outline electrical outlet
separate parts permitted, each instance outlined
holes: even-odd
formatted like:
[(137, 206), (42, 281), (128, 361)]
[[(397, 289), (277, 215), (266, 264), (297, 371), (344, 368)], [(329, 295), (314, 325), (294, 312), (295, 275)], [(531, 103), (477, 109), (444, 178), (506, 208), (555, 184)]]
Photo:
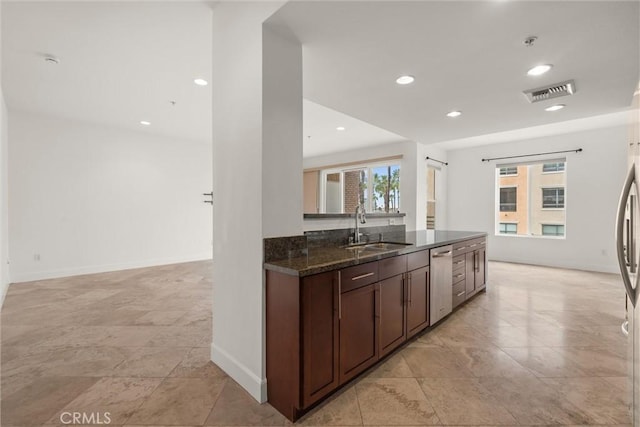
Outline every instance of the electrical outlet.
[(391, 218), (388, 220), (388, 224), (390, 225), (394, 225), (395, 223), (395, 219)]
[(41, 257), (40, 259), (40, 254), (34, 254), (33, 256), (33, 260), (37, 262), (38, 261), (40, 261)]

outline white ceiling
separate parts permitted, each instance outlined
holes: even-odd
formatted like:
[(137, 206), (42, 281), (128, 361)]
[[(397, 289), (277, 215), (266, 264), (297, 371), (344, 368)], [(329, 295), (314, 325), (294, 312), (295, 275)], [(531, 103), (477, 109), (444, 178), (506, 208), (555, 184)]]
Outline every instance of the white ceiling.
[[(290, 32), (303, 43), (304, 73), (304, 93), (306, 98), (418, 142), (433, 143), (618, 112), (628, 109), (639, 78), (639, 1), (497, 1), (469, 1), (345, 2), (317, 1), (289, 2), (270, 19), (270, 24), (284, 32)], [(530, 105), (521, 91), (574, 78), (578, 92), (572, 96)], [(534, 78), (525, 75), (529, 68), (542, 62), (555, 65), (548, 74)], [(416, 76), (415, 84), (398, 86), (395, 80), (402, 73)], [(554, 113), (545, 112), (543, 108), (558, 102), (566, 104), (567, 108)], [(539, 38), (532, 47), (523, 46), (523, 40), (532, 34)], [(444, 113), (454, 109), (463, 111), (463, 115), (455, 119), (447, 118)]]
[[(211, 86), (199, 87), (193, 83), (194, 78), (201, 77), (211, 81), (212, 60), (211, 9), (207, 4), (195, 2), (14, 2), (2, 1), (2, 51), (3, 91), (9, 109), (30, 111), (133, 129), (185, 139), (211, 141)], [(54, 55), (60, 59), (58, 66), (44, 62), (44, 55)], [(140, 125), (142, 119), (152, 123), (148, 128)]]
[[(501, 139), (476, 137), (606, 114), (627, 110), (639, 77), (639, 1), (611, 1), (597, 2), (496, 0), (492, 1), (422, 1), (290, 2), (271, 18), (270, 25), (285, 27), (304, 43), (304, 157), (408, 139), (452, 148)], [(203, 88), (192, 84), (195, 77), (210, 79), (212, 66), (211, 2), (130, 1), (126, 2), (18, 2), (2, 1), (3, 91), (10, 109), (33, 111), (194, 140), (211, 141), (211, 86)], [(559, 100), (568, 107), (554, 114), (542, 111), (552, 101), (529, 105), (520, 91), (572, 78), (576, 80), (577, 95)], [(551, 73), (537, 78), (526, 77), (526, 70), (537, 63), (554, 63)], [(416, 83), (403, 87), (394, 84), (396, 76), (406, 73), (416, 76)], [(523, 47), (522, 40), (531, 34), (540, 37), (534, 47)], [(443, 116), (450, 109), (461, 109), (464, 115), (454, 120)], [(52, 54), (62, 59), (58, 65), (44, 63), (44, 54)], [(141, 127), (140, 120), (152, 121), (151, 127)], [(346, 127), (345, 132), (336, 132), (337, 125)]]
[[(390, 132), (349, 116), (305, 99), (303, 103), (303, 132), (304, 138), (303, 147), (304, 157), (311, 157), (336, 152), (404, 141), (407, 139)], [(339, 127), (345, 127), (342, 131), (336, 129)]]

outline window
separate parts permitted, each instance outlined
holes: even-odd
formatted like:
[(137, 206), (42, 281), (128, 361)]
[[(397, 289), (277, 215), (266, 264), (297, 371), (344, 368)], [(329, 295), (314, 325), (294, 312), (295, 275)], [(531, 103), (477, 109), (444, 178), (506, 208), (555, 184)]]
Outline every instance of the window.
[(358, 169), (356, 170), (344, 171), (343, 198), (343, 208), (344, 212), (351, 213), (355, 212), (355, 209), (358, 204), (362, 204), (366, 207), (368, 204), (368, 169)]
[(517, 187), (506, 187), (504, 188), (500, 188), (500, 212), (515, 212), (517, 209)]
[(557, 162), (553, 163), (547, 163), (543, 164), (543, 173), (557, 172), (561, 172), (564, 171), (565, 167), (565, 163), (563, 162)]
[(517, 175), (518, 172), (517, 167), (504, 167), (500, 168), (500, 175), (503, 176), (512, 176)]
[(342, 169), (322, 170), (321, 213), (354, 213), (359, 203), (364, 206), (367, 212), (399, 212), (400, 196), (400, 166), (396, 164), (375, 164), (371, 165), (364, 165)]
[(515, 223), (500, 223), (499, 226), (499, 233), (502, 234), (517, 234), (517, 224)]
[(566, 214), (567, 170), (568, 166), (565, 159), (554, 159), (537, 162), (529, 162), (518, 164), (503, 164), (495, 166), (495, 233), (499, 236), (519, 236), (552, 237), (563, 240), (566, 236)]
[(564, 208), (564, 188), (559, 187), (555, 188), (542, 188), (542, 208)]
[(370, 210), (376, 212), (399, 212), (400, 190), (400, 169), (398, 165), (389, 165), (370, 168), (373, 177), (372, 184), (372, 190), (373, 196)]
[(542, 235), (547, 236), (564, 236), (564, 230), (565, 226), (563, 225), (549, 224), (542, 224), (541, 229), (542, 227)]
[(435, 229), (436, 201), (436, 177), (438, 169), (428, 165), (427, 172), (427, 208), (426, 225), (427, 229)]

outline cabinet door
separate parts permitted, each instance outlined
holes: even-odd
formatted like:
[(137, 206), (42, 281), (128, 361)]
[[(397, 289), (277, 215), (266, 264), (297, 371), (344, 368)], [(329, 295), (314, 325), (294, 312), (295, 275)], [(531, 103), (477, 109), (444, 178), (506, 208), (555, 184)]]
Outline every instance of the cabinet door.
[(475, 292), (476, 286), (476, 281), (475, 277), (476, 271), (477, 256), (475, 251), (466, 254), (465, 270), (466, 292), (466, 296), (469, 297)]
[(482, 248), (475, 252), (478, 254), (476, 255), (477, 259), (475, 279), (475, 289), (477, 290), (485, 286), (486, 282), (486, 248)]
[(408, 337), (413, 336), (429, 325), (429, 288), (430, 274), (429, 267), (424, 267), (419, 269), (412, 271), (407, 274), (407, 287), (408, 291), (407, 300), (407, 325)]
[(380, 315), (379, 355), (383, 356), (399, 346), (406, 338), (405, 315), (405, 284), (404, 275), (400, 274), (379, 282), (380, 291), (379, 293)]
[(378, 331), (379, 309), (378, 300), (379, 284), (372, 284), (348, 292), (342, 293), (339, 307), (340, 315), (340, 383), (344, 383), (372, 365), (378, 360)]
[(307, 407), (327, 394), (339, 385), (338, 361), (339, 332), (338, 313), (339, 296), (337, 274), (336, 272), (329, 272), (304, 278), (302, 286), (302, 315), (303, 325), (302, 329), (303, 355), (303, 389), (302, 398), (303, 407)]

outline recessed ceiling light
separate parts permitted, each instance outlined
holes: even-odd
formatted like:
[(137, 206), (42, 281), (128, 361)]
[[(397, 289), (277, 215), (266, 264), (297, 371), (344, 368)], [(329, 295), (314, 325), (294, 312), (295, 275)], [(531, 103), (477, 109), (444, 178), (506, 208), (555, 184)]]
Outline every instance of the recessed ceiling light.
[(544, 64), (542, 65), (538, 65), (534, 67), (527, 71), (527, 75), (532, 76), (538, 76), (543, 74), (547, 72), (552, 68), (552, 64)]
[(152, 124), (148, 121), (143, 121), (145, 120), (141, 121), (140, 120), (140, 124), (146, 126), (148, 126)]
[(409, 75), (404, 75), (397, 78), (396, 83), (401, 85), (405, 85), (413, 83), (415, 80), (415, 78), (413, 76)]
[(345, 127), (341, 126), (340, 126), (335, 129), (338, 131), (344, 131), (345, 129)]
[(460, 111), (452, 111), (448, 113), (445, 115), (448, 117), (454, 118), (459, 116), (463, 113)]
[(193, 80), (196, 85), (203, 86), (207, 86), (208, 84), (209, 83), (205, 80), (201, 78), (197, 78)]
[(558, 104), (556, 105), (555, 105), (545, 108), (545, 112), (546, 111), (552, 112), (557, 111), (562, 109), (566, 106), (563, 104)]

